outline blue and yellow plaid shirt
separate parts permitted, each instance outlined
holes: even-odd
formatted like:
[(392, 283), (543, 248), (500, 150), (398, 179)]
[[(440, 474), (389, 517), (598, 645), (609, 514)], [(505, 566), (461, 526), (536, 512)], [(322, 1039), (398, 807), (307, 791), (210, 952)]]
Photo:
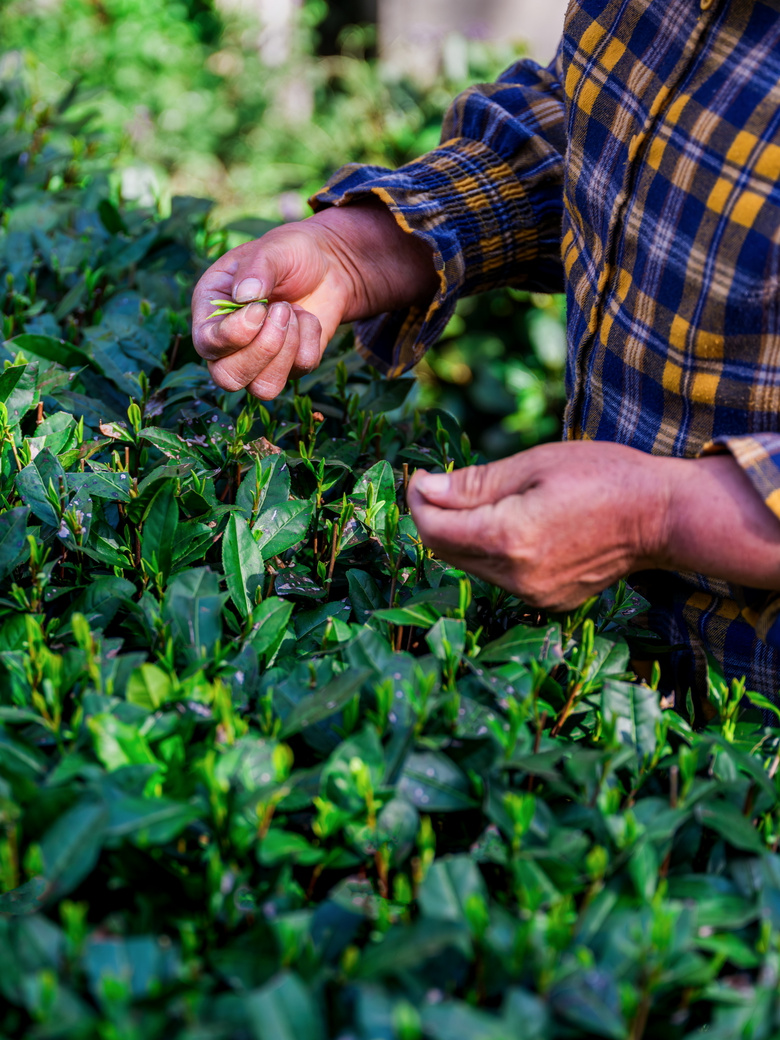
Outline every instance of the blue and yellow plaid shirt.
[[(693, 457), (709, 451), (731, 451), (770, 510), (780, 517), (780, 8), (773, 0), (571, 0), (557, 59), (548, 69), (520, 60), (493, 84), (474, 87), (453, 102), (439, 149), (396, 171), (354, 165), (343, 168), (313, 200), (316, 209), (376, 195), (389, 206), (401, 226), (432, 244), (441, 285), (429, 309), (387, 314), (358, 325), (357, 334), (362, 351), (391, 375), (413, 365), (442, 332), (459, 296), (505, 285), (568, 293), (567, 437), (615, 441), (654, 454)], [(731, 586), (700, 575), (659, 575), (650, 583), (653, 627), (674, 646), (679, 684), (701, 686), (707, 649), (721, 661), (727, 676), (747, 676), (748, 687), (774, 698), (780, 688), (780, 595)]]

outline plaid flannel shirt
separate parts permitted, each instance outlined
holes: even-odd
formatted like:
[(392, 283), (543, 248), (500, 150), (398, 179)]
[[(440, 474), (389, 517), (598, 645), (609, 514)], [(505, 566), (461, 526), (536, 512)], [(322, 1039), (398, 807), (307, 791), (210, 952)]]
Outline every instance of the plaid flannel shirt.
[[(655, 454), (694, 457), (709, 451), (730, 451), (770, 510), (780, 517), (780, 10), (775, 0), (571, 0), (557, 58), (548, 69), (526, 60), (513, 65), (496, 83), (474, 87), (456, 99), (447, 117), (440, 148), (394, 172), (370, 166), (345, 166), (312, 201), (315, 208), (358, 200), (371, 193), (387, 204), (402, 227), (432, 244), (441, 287), (428, 308), (388, 314), (357, 325), (359, 346), (382, 370), (395, 375), (415, 363), (441, 333), (459, 296), (507, 284), (545, 291), (567, 290), (569, 343), (565, 437), (610, 440)], [(701, 575), (659, 575), (649, 583), (652, 625), (677, 651), (679, 684), (701, 686), (707, 649), (720, 659), (727, 676), (747, 676), (748, 687), (775, 698), (780, 687), (780, 594), (734, 587)]]

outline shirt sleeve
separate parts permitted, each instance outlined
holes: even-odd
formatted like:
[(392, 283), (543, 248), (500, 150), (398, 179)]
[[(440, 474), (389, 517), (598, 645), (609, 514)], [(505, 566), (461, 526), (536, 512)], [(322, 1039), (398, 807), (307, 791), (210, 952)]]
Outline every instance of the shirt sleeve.
[(515, 63), (495, 83), (472, 87), (455, 100), (445, 119), (440, 147), (395, 171), (375, 166), (352, 164), (341, 168), (310, 201), (314, 210), (351, 203), (372, 196), (386, 203), (402, 229), (425, 240), (432, 247), (441, 285), (429, 306), (388, 313), (355, 324), (357, 348), (387, 375), (396, 376), (417, 362), (442, 333), (460, 297), (507, 284), (540, 291), (560, 291), (564, 282), (560, 251), (565, 143), (565, 117), (559, 58), (546, 69), (527, 59)]
[[(715, 454), (729, 452), (750, 480), (756, 492), (780, 522), (780, 432), (766, 432), (717, 438), (704, 447), (702, 454)], [(754, 627), (759, 638), (775, 649), (780, 649), (780, 592), (750, 595), (750, 604), (742, 613)]]

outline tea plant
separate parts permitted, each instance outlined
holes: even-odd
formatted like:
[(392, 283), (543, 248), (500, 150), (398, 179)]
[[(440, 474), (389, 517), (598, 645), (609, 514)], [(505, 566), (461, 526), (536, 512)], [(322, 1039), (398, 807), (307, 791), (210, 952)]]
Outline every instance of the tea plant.
[(1, 111), (3, 371), (0, 376), (0, 1027), (2, 1037), (420, 1040), (687, 1037), (777, 1036), (780, 899), (779, 733), (744, 708), (744, 688), (712, 678), (713, 721), (701, 732), (671, 709), (656, 686), (634, 680), (629, 662), (641, 600), (622, 584), (569, 617), (542, 617), (505, 593), (450, 568), (422, 547), (404, 500), (411, 467), (448, 468), (478, 461), (450, 415), (409, 408), (410, 378), (385, 383), (336, 343), (321, 368), (269, 405), (218, 390), (191, 352), (185, 319), (189, 290), (212, 244), (220, 245), (200, 200), (177, 200), (167, 221), (113, 204), (104, 179), (82, 162), (56, 108), (34, 116), (7, 101)]

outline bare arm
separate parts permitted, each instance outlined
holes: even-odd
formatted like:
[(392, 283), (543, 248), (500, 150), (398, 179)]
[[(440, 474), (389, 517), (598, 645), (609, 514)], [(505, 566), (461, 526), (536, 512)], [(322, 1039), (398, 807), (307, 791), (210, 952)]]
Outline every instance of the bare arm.
[(744, 471), (729, 454), (693, 460), (665, 459), (666, 467), (672, 479), (666, 530), (659, 547), (659, 566), (668, 569), (693, 571), (750, 587), (780, 590), (780, 521), (761, 499)]

